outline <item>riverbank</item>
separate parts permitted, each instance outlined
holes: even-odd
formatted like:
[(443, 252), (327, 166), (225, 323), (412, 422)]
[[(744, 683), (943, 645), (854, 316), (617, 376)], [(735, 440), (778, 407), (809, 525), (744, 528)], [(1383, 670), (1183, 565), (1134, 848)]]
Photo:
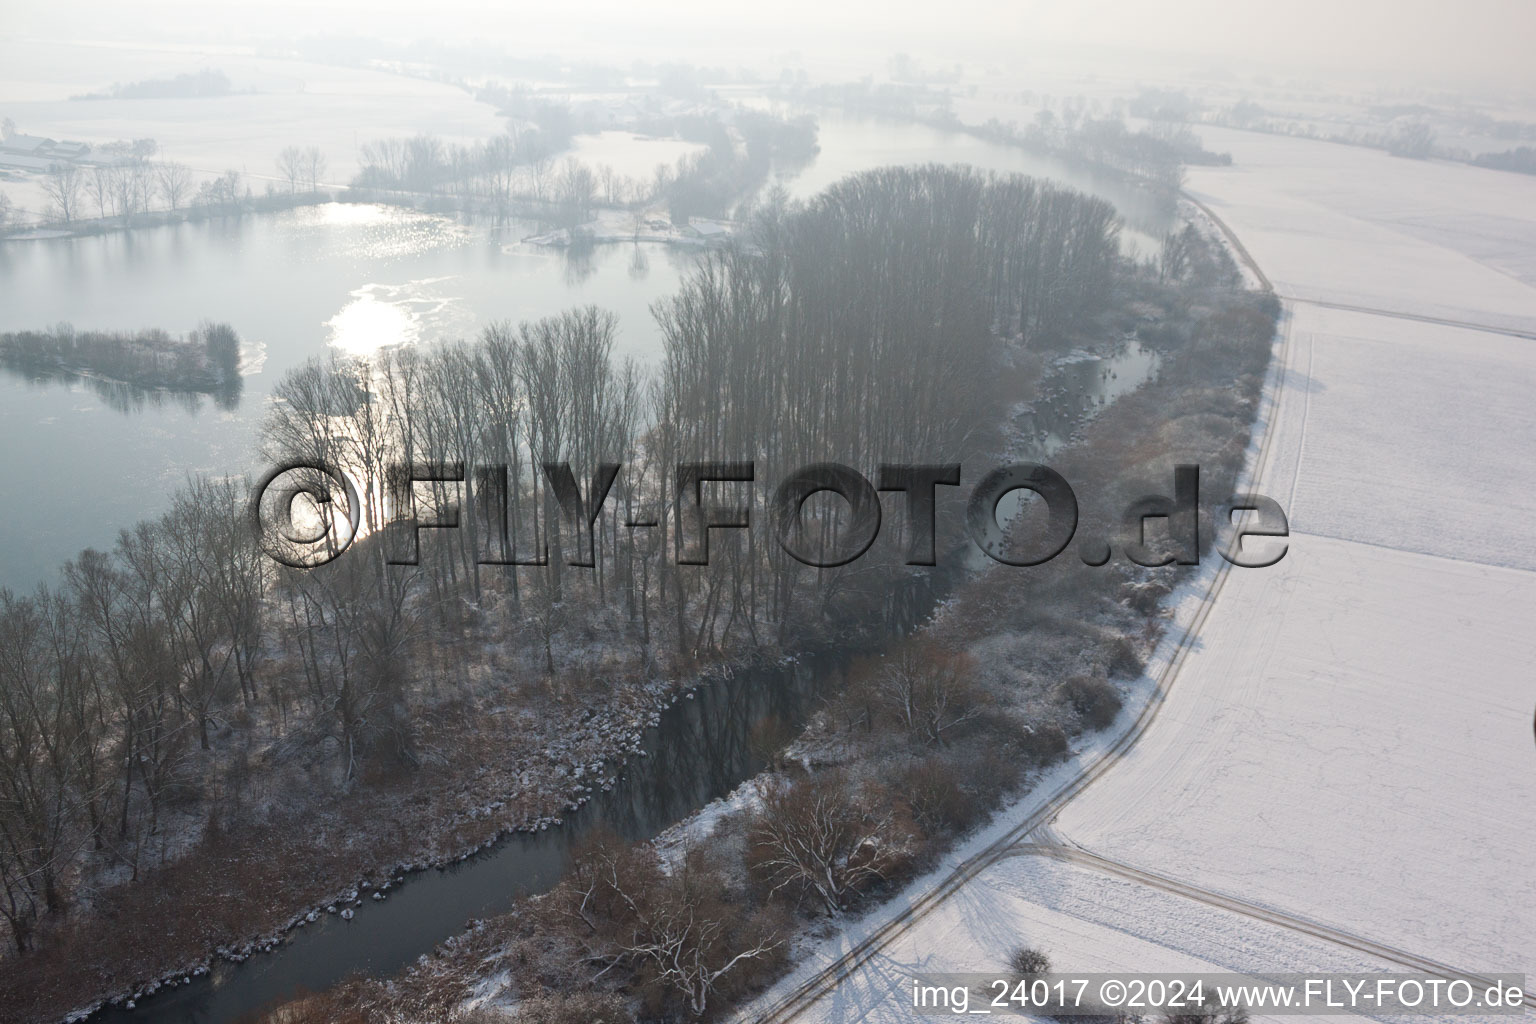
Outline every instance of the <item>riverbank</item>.
[[(141, 229), (281, 212), (333, 203), (384, 206), (441, 216), (532, 220), (554, 225), (569, 216), (557, 203), (525, 197), (500, 202), (352, 187), (303, 193), (250, 196), (238, 202), (138, 213), (128, 217), (77, 219), (65, 224), (45, 224), (0, 235), (0, 242), (44, 241), (99, 236)], [(674, 226), (661, 203), (621, 206), (595, 205), (589, 218), (574, 226), (553, 227), (521, 238), (525, 244), (557, 248), (596, 244), (637, 243), (666, 245), (687, 249), (703, 249), (731, 238), (735, 227), (728, 220), (699, 219), (687, 226)]]
[[(377, 777), (350, 793), (255, 824), (210, 828), (188, 855), (133, 882), (100, 891), (90, 904), (75, 909), (46, 946), (21, 963), (8, 957), (0, 999), (8, 1017), (19, 1020), (78, 1019), (107, 1004), (126, 1005), (204, 974), (221, 962), (236, 963), (278, 947), (287, 935), (316, 922), (321, 914), (347, 915), (365, 901), (383, 899), (408, 874), (461, 863), (514, 834), (539, 832), (561, 825), (565, 817), (617, 783), (627, 759), (646, 756), (640, 739), (665, 710), (725, 667), (670, 682), (638, 678), (598, 700), (576, 691), (555, 702), (561, 712), (530, 718), (509, 713), (504, 694), (482, 693), (443, 702), (422, 724), (422, 749), (454, 753), (427, 757), (416, 771)], [(82, 993), (81, 962), (97, 967), (96, 993)], [(153, 919), (154, 929), (124, 928), (124, 923)]]
[[(539, 871), (562, 871), (574, 836), (567, 827), (600, 801), (599, 823), (631, 833), (637, 805), (671, 823), (752, 772), (695, 756), (721, 742), (734, 744), (733, 757), (759, 758), (754, 732), (763, 721), (785, 717), (778, 684), (763, 683), (743, 694), (742, 681), (756, 675), (798, 677), (805, 655), (788, 655), (780, 645), (736, 647), (699, 661), (659, 653), (648, 665), (612, 648), (593, 662), (577, 640), (556, 643), (561, 664), (581, 666), (544, 674), (530, 645), (494, 635), (483, 627), (466, 641), (477, 655), (467, 660), (458, 644), (416, 663), (436, 697), (417, 713), (414, 742), (417, 763), (378, 761), (352, 785), (337, 788), (330, 776), (333, 760), (300, 737), (258, 747), (240, 758), (262, 782), (254, 791), (228, 780), (207, 824), (167, 817), (155, 841), (168, 861), (131, 879), (123, 871), (92, 878), (88, 897), (48, 925), (40, 950), (0, 961), (0, 1009), (16, 1020), (180, 1021), (176, 1000), (200, 1001), (210, 990), (226, 1001), (250, 983), (261, 993), (229, 1014), (240, 1017), (292, 992), (287, 980), (268, 995), (261, 986), (278, 967), (242, 974), (241, 963), (264, 954), (290, 955), (290, 946), (329, 926), (375, 929), (373, 904), (394, 900), (401, 883), (432, 886), (435, 869), (477, 870), (524, 837), (560, 836), (534, 854)], [(667, 746), (656, 732), (669, 715), (735, 715), (746, 704), (767, 701), (770, 710), (721, 725), (719, 736), (685, 730)], [(399, 929), (410, 954), (386, 964), (393, 971), (482, 912), (470, 909), (442, 921), (439, 932), (417, 920)], [(655, 793), (624, 788), (627, 777), (652, 770), (682, 792), (683, 805), (669, 812)], [(239, 735), (266, 732), (263, 724), (246, 720), (217, 730), (213, 754), (228, 757)], [(838, 636), (839, 647), (870, 642), (888, 627), (883, 621)], [(515, 872), (506, 889), (489, 891), (490, 907), (520, 891), (525, 881)], [(278, 663), (263, 678), (302, 677), (301, 667)], [(86, 994), (78, 964), (95, 964), (94, 990)], [(906, 602), (891, 602), (897, 623), (911, 623)], [(327, 964), (326, 985), (350, 972), (337, 964)], [(151, 920), (155, 928), (125, 928), (125, 923)], [(672, 647), (658, 623), (657, 643)]]

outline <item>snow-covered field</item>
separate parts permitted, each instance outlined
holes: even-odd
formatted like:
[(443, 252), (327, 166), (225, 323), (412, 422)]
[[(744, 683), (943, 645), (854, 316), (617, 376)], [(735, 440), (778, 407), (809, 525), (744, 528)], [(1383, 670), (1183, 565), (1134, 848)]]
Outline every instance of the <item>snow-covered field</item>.
[[(495, 109), (455, 86), (376, 71), (257, 56), (247, 52), (213, 47), (170, 49), (148, 46), (106, 45), (9, 37), (0, 39), (0, 116), (11, 117), (22, 133), (101, 144), (123, 139), (154, 138), (159, 144), (158, 158), (187, 164), (203, 178), (236, 168), (248, 177), (255, 193), (280, 177), (275, 163), (278, 152), (289, 145), (318, 147), (328, 160), (325, 182), (345, 185), (356, 174), (361, 146), (380, 138), (430, 133), (454, 144), (480, 141), (506, 130)], [(197, 72), (204, 69), (223, 70), (229, 77), (236, 94), (211, 98), (71, 100), (67, 97), (104, 91), (114, 84)], [(45, 207), (37, 181), (29, 177), (0, 184), (17, 205), (35, 214)]]
[(1534, 331), (1536, 323), (1536, 182), (1533, 177), (1440, 161), (1413, 161), (1362, 148), (1204, 127), (1199, 132), (1209, 149), (1233, 153), (1231, 168), (1189, 168), (1188, 190), (1209, 202), (1231, 226), (1283, 296), (1314, 299)]
[[(1536, 489), (1536, 340), (1335, 308), (1289, 301), (1287, 363), (1278, 380), (1271, 447), (1256, 489), (1279, 500), (1293, 518), (1289, 555), (1274, 569), (1232, 571), (1153, 724), (1122, 760), (1067, 805), (1044, 838), (1471, 972), (1536, 972), (1536, 750), (1531, 741), (1531, 623), (1536, 622), (1536, 545), (1529, 532)], [(1529, 331), (1536, 327), (1536, 180), (1301, 140), (1210, 132), (1206, 144), (1235, 154), (1232, 168), (1192, 168), (1189, 189), (1224, 218), (1285, 296)], [(1392, 965), (1317, 939), (1090, 869), (1029, 855), (994, 862), (798, 1018), (829, 1022), (909, 1019), (911, 972), (998, 970), (1011, 947), (1026, 943), (1048, 950), (1060, 970), (1389, 970)], [(821, 946), (756, 1008), (771, 1004), (906, 905), (904, 898)], [(956, 853), (960, 859), (1002, 834), (1003, 822)], [(1017, 823), (1040, 805), (1034, 794), (1004, 816)], [(1188, 619), (1199, 602), (1187, 591), (1175, 613)], [(911, 898), (933, 886), (933, 875), (912, 887)]]
[(1473, 972), (1536, 971), (1536, 874), (1531, 859), (1536, 783), (1530, 726), (1528, 624), (1536, 619), (1536, 574), (1299, 534), (1285, 560), (1273, 570), (1232, 573), (1155, 723), (1117, 766), (1064, 810), (1057, 830), (1091, 852), (1316, 921)]
[[(1001, 860), (968, 882), (965, 887), (807, 1012), (803, 1019), (883, 1024), (915, 1021), (910, 981), (915, 974), (1006, 972), (1011, 951), (1025, 945), (1048, 949), (1057, 970), (1079, 973), (1149, 973), (1368, 972), (1378, 968), (1371, 958), (1236, 914), (1048, 858), (1022, 855)], [(1270, 1019), (1255, 1013), (1255, 1022)]]
[[(1472, 971), (1536, 971), (1536, 817), (1536, 748), (1532, 744), (1530, 624), (1536, 620), (1536, 549), (1528, 530), (1536, 490), (1536, 343), (1530, 339), (1316, 307), (1291, 303), (1289, 362), (1279, 403), (1275, 449), (1258, 486), (1289, 509), (1294, 533), (1288, 558), (1272, 570), (1233, 573), (1153, 728), (1104, 779), (1067, 807), (1056, 827), (1074, 841), (1101, 854), (1326, 923)], [(1192, 171), (1191, 188), (1223, 216), (1286, 296), (1326, 294), (1335, 301), (1399, 312), (1455, 310), (1457, 317), (1481, 324), (1536, 320), (1536, 181), (1323, 144), (1233, 135), (1234, 168)], [(1480, 245), (1489, 238), (1527, 238), (1520, 253)]]
[(1403, 550), (1528, 570), (1536, 569), (1536, 536), (1517, 526), (1536, 519), (1536, 461), (1526, 456), (1536, 452), (1536, 418), (1530, 407), (1536, 392), (1536, 340), (1297, 304), (1291, 316), (1292, 370), (1285, 396), (1292, 409), (1281, 418), (1276, 467), (1268, 482), (1270, 493), (1285, 505), (1294, 530)]

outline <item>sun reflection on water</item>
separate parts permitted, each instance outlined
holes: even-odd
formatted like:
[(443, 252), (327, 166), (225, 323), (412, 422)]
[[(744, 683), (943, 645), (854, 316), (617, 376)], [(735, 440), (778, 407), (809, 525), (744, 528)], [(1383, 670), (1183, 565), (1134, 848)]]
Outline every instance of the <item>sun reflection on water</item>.
[(387, 347), (405, 345), (452, 336), (472, 326), (472, 318), (458, 296), (440, 294), (437, 287), (453, 278), (442, 276), (394, 285), (377, 283), (366, 284), (350, 293), (350, 301), (327, 322), (330, 345), (350, 355), (367, 356)]
[(411, 259), (434, 251), (467, 246), (474, 236), (470, 228), (447, 218), (421, 212), (371, 204), (327, 203), (295, 209), (281, 216), (287, 221), (289, 241), (293, 244), (294, 258), (305, 262), (332, 263), (338, 261)]

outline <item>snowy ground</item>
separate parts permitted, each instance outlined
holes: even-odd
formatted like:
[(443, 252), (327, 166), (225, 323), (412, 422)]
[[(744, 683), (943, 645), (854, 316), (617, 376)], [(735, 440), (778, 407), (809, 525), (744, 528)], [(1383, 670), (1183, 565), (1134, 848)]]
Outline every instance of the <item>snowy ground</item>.
[[(1290, 346), (1273, 454), (1258, 487), (1289, 509), (1294, 533), (1289, 557), (1273, 570), (1233, 573), (1169, 696), (1163, 715), (1125, 760), (1065, 810), (1056, 827), (1073, 840), (1102, 854), (1327, 923), (1472, 971), (1536, 971), (1536, 819), (1536, 752), (1532, 746), (1529, 624), (1536, 620), (1536, 550), (1527, 528), (1536, 498), (1536, 342), (1510, 336), (1291, 303)], [(1397, 160), (1364, 150), (1233, 134), (1234, 168), (1191, 172), (1191, 186), (1240, 236), (1283, 296), (1325, 294), (1345, 303), (1399, 312), (1444, 311), (1481, 324), (1536, 320), (1536, 180), (1446, 165)], [(1525, 238), (1518, 253), (1485, 242)]]
[[(1293, 527), (1289, 556), (1272, 570), (1232, 571), (1152, 726), (1121, 761), (1069, 803), (1044, 838), (1473, 972), (1536, 972), (1536, 818), (1536, 750), (1532, 749), (1530, 623), (1536, 620), (1536, 544), (1528, 534), (1536, 487), (1536, 342), (1527, 338), (1288, 301), (1287, 365), (1279, 376), (1271, 448), (1256, 488), (1287, 508)], [(1536, 180), (1301, 140), (1209, 132), (1206, 145), (1234, 152), (1234, 167), (1191, 170), (1190, 186), (1241, 238), (1283, 296), (1530, 331), (1536, 324)], [(813, 1022), (907, 1020), (911, 972), (994, 970), (1015, 944), (1039, 945), (1065, 970), (1387, 970), (1390, 966), (1334, 944), (1096, 871), (1031, 855), (996, 861), (799, 1016)], [(1051, 779), (893, 904), (807, 952), (804, 964), (750, 1011), (770, 1006), (1040, 805)], [(1173, 601), (1185, 620), (1199, 605), (1192, 588)], [(1060, 771), (1076, 772), (1091, 750)]]
[(1024, 856), (1004, 859), (981, 873), (914, 929), (895, 941), (805, 1015), (805, 1019), (881, 1024), (913, 1021), (911, 982), (913, 975), (1006, 971), (1010, 951), (1025, 945), (1048, 949), (1058, 970), (1089, 973), (1133, 970), (1147, 973), (1370, 972), (1379, 966), (1367, 957), (1244, 917), (1047, 858)]
[(1376, 150), (1204, 127), (1199, 131), (1208, 148), (1234, 154), (1231, 168), (1189, 168), (1188, 190), (1210, 203), (1239, 236), (1283, 297), (1313, 299), (1532, 330), (1536, 327), (1536, 179), (1442, 161), (1409, 161)]
[[(160, 147), (156, 158), (185, 163), (200, 180), (234, 168), (246, 175), (253, 191), (260, 194), (268, 183), (281, 184), (275, 158), (288, 145), (317, 146), (328, 159), (324, 182), (343, 186), (356, 174), (361, 146), (377, 139), (428, 132), (452, 143), (477, 142), (506, 129), (495, 109), (454, 86), (375, 71), (259, 56), (244, 51), (216, 47), (167, 49), (153, 46), (113, 45), (12, 37), (0, 40), (0, 115), (12, 118), (20, 132), (99, 145), (121, 139), (154, 138)], [(204, 69), (223, 70), (236, 93), (213, 98), (71, 101), (68, 96), (105, 91), (115, 83), (163, 78)], [(0, 183), (16, 205), (36, 217), (47, 206), (36, 177), (29, 175)]]
[[(260, 194), (268, 183), (287, 187), (275, 164), (278, 151), (289, 145), (318, 147), (327, 157), (326, 184), (343, 187), (358, 173), (361, 146), (378, 139), (428, 133), (452, 144), (473, 144), (507, 130), (496, 110), (457, 86), (370, 69), (324, 65), (217, 47), (166, 49), (147, 46), (74, 43), (13, 37), (0, 40), (0, 116), (12, 117), (21, 132), (100, 145), (119, 139), (154, 138), (159, 144), (158, 158), (188, 164), (200, 180), (234, 168), (245, 174), (253, 191)], [(650, 138), (623, 130), (576, 136), (568, 153), (593, 168), (608, 165), (619, 175), (648, 183), (659, 165), (674, 166), (680, 157), (705, 147), (679, 140)], [(212, 98), (70, 101), (69, 96), (106, 91), (114, 83), (163, 78), (206, 69), (225, 71), (235, 94)], [(17, 175), (0, 183), (15, 204), (31, 216), (41, 215), (46, 206), (37, 175)]]

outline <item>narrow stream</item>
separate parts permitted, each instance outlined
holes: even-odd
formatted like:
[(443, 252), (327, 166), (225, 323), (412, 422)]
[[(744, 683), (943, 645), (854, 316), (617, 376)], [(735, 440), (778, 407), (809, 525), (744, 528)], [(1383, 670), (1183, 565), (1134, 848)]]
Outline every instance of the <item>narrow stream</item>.
[[(286, 942), (241, 962), (217, 961), (207, 974), (140, 999), (134, 1009), (111, 1005), (88, 1018), (97, 1024), (209, 1024), (233, 1021), (301, 993), (324, 989), (357, 972), (378, 977), (395, 973), (465, 927), (468, 921), (507, 911), (518, 898), (550, 890), (568, 869), (573, 843), (595, 826), (604, 825), (633, 840), (651, 838), (759, 772), (765, 765), (750, 741), (754, 728), (771, 719), (801, 725), (822, 695), (839, 683), (850, 654), (829, 652), (806, 656), (791, 664), (756, 667), (698, 686), (661, 713), (659, 724), (642, 732), (644, 756), (628, 759), (620, 782), (564, 817), (562, 826), (536, 832), (511, 834), (487, 850), (451, 866), (414, 873), (392, 886), (383, 901), (373, 901), (366, 889), (351, 921), (331, 913), (289, 933)], [(893, 632), (908, 632), (932, 610), (935, 594), (948, 589), (949, 572), (941, 567), (928, 576), (913, 576), (891, 598), (885, 614)]]

